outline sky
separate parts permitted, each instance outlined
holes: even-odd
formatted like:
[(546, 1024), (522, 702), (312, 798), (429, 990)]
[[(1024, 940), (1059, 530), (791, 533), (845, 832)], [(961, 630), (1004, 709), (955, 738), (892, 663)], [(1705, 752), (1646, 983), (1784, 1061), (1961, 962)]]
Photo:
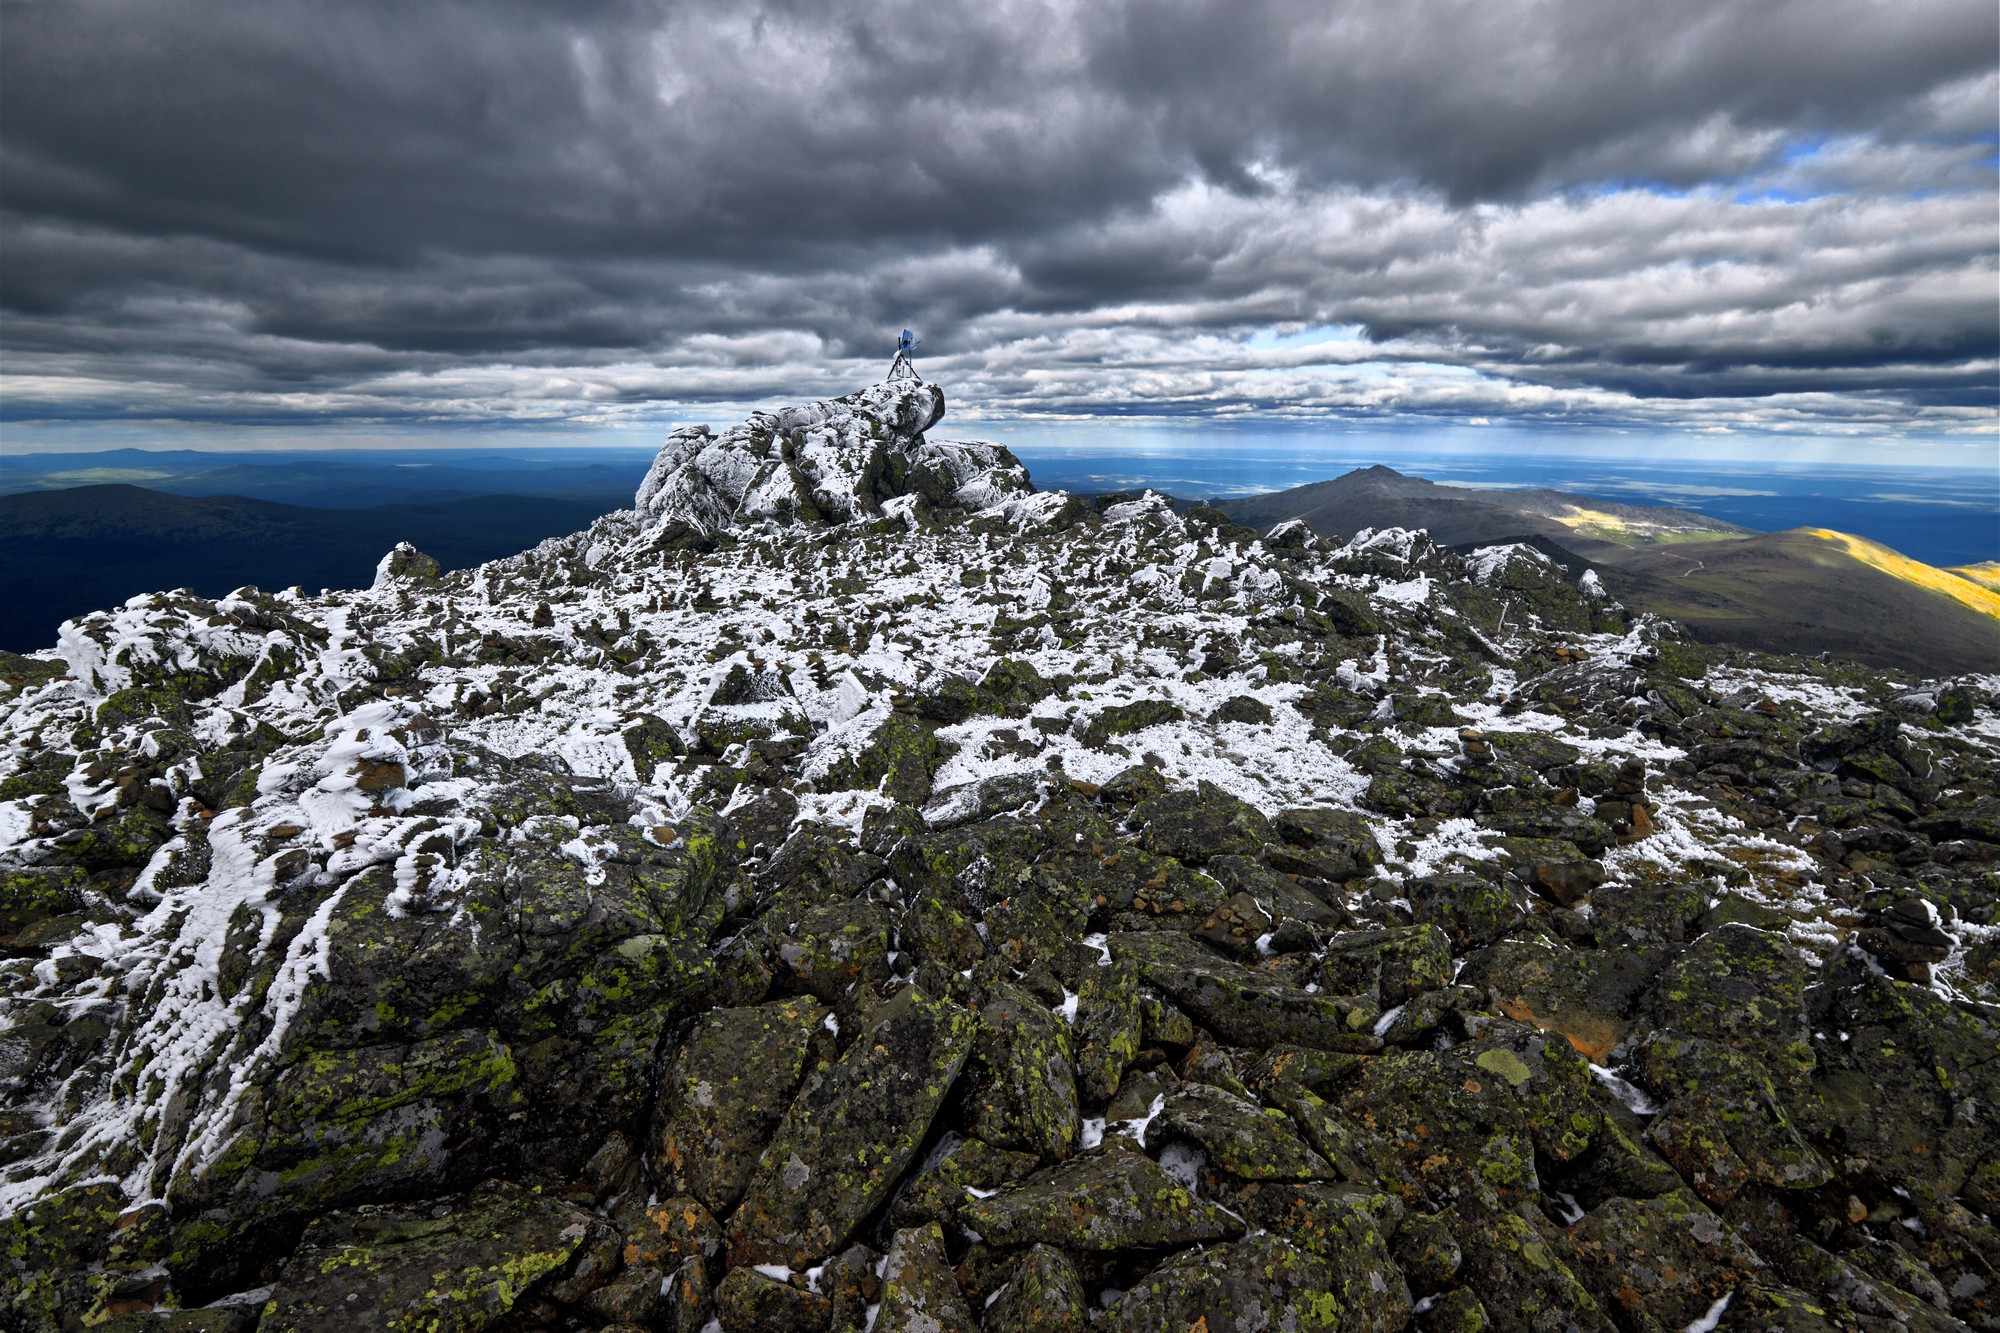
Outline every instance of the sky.
[(1545, 440), (1995, 467), (2000, 416), (2000, 14), (1991, 0), (1221, 0), (523, 2), (0, 0), (0, 448), (649, 440), (680, 420), (728, 420), (748, 406), (839, 394), (878, 377), (905, 325), (961, 424), (1040, 438), (1284, 428)]

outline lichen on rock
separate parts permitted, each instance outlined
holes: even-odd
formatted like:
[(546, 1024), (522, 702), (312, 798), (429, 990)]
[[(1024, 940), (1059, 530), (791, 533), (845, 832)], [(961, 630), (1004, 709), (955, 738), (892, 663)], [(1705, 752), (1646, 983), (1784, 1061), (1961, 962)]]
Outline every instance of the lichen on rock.
[(147, 595), (65, 624), (55, 650), (0, 667), (0, 1327), (739, 1329), (1421, 1328), (1996, 1327), (1999, 1254), (2000, 676), (1925, 682), (1846, 665), (1707, 648), (1575, 587), (1532, 551), (1444, 551), (1419, 532), (1257, 533), (1158, 495), (1044, 495), (999, 446), (936, 441), (942, 391), (906, 381), (670, 439), (631, 508), (510, 559), (453, 574), (400, 549), (362, 591)]

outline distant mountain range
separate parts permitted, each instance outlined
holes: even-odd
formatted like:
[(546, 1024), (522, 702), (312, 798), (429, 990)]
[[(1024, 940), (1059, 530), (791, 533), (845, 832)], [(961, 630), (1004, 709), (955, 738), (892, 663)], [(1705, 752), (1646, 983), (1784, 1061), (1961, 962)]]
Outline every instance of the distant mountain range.
[(450, 571), (516, 553), (548, 537), (574, 532), (626, 498), (596, 501), (519, 495), (489, 495), (352, 509), (307, 507), (234, 496), (186, 497), (122, 483), (0, 495), (0, 647), (25, 652), (54, 645), (57, 626), (67, 618), (123, 602), (135, 593), (185, 586), (212, 598), (249, 583), (275, 590), (298, 584), (310, 590), (367, 586), (379, 559), (399, 541), (416, 542)]
[[(412, 541), (451, 570), (506, 556), (629, 504), (641, 468), (622, 456), (565, 460), (446, 451), (394, 461), (303, 456), (264, 460), (128, 450), (110, 454), (0, 459), (0, 516), (0, 647), (24, 652), (52, 645), (61, 620), (153, 589), (184, 585), (211, 597), (241, 586), (353, 587), (367, 584), (381, 555), (398, 541)], [(1590, 568), (1627, 605), (1678, 619), (1704, 640), (1777, 652), (1836, 655), (1876, 665), (1936, 673), (2000, 668), (2000, 565), (1940, 570), (1863, 539), (1814, 528), (1766, 534), (1679, 508), (1619, 503), (1548, 489), (1481, 489), (1439, 484), (1377, 465), (1303, 487), (1221, 503), (1237, 521), (1261, 529), (1298, 517), (1324, 536), (1345, 538), (1364, 528), (1423, 528), (1449, 548), (1528, 540), (1579, 578)], [(224, 485), (247, 493), (214, 495)]]
[(2000, 572), (1991, 564), (1944, 571), (1865, 539), (1820, 528), (1761, 533), (1677, 508), (1620, 504), (1551, 490), (1477, 489), (1442, 485), (1377, 466), (1291, 490), (1224, 502), (1221, 507), (1242, 523), (1264, 530), (1288, 519), (1301, 519), (1323, 536), (1346, 538), (1364, 528), (1421, 527), (1447, 547), (1528, 540), (1580, 576), (1589, 568), (1628, 606), (1677, 619), (1703, 640), (1779, 653), (1832, 654), (1874, 665), (1931, 673), (2000, 670)]
[(121, 450), (71, 454), (23, 454), (0, 458), (0, 496), (124, 483), (183, 496), (229, 496), (324, 508), (359, 508), (505, 494), (580, 501), (598, 506), (598, 512), (627, 503), (651, 456), (630, 450), (569, 448), (559, 457), (528, 451), (414, 450), (389, 452), (225, 454), (188, 450)]

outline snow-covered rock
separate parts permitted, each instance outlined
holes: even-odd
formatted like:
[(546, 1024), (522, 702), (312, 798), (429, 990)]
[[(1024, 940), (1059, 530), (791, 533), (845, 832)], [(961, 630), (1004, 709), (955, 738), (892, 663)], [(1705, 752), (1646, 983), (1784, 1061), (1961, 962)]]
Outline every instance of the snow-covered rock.
[(924, 434), (944, 416), (945, 404), (941, 389), (915, 380), (886, 381), (836, 399), (757, 413), (717, 436), (706, 426), (685, 427), (669, 437), (635, 496), (635, 507), (658, 529), (677, 523), (702, 533), (768, 520), (841, 522), (881, 516), (890, 502), (909, 496), (928, 506), (983, 510), (1033, 490), (1026, 471), (1003, 446), (973, 441), (929, 441)]
[[(1694, 650), (1518, 545), (1460, 555), (1404, 528), (1329, 543), (1292, 525), (1259, 539), (1209, 508), (1039, 492), (1001, 447), (927, 439), (944, 406), (935, 387), (900, 382), (671, 439), (631, 509), (511, 558), (449, 573), (403, 546), (364, 590), (148, 594), (66, 623), (55, 651), (0, 659), (0, 1328), (109, 1325), (118, 1307), (247, 1301), (269, 1328), (413, 1326), (600, 1327), (614, 1316), (736, 1327), (748, 1299), (819, 1303), (874, 1243), (942, 1220), (1023, 1266), (1093, 1249), (1088, 1296), (1115, 1330), (1195, 1325), (1214, 1278), (1280, 1312), (1300, 1303), (1267, 1261), (1307, 1201), (1358, 1266), (1339, 1297), (1342, 1326), (1404, 1328), (1411, 1305), (1397, 1262), (1464, 1249), (1487, 1302), (1612, 1300), (1631, 1280), (1607, 1261), (1679, 1243), (1706, 1182), (1858, 1198), (1968, 1238), (1901, 1263), (1979, 1317), (1970, 1211), (1991, 1137), (2000, 677), (1924, 685), (1830, 664)], [(1702, 1240), (1658, 1322), (1683, 1328), (1751, 1272)], [(1884, 1102), (1882, 1113), (1833, 1124), (1805, 1075), (1815, 1063)], [(1379, 1233), (1414, 1190), (1456, 1220), (1392, 1254)], [(1565, 1218), (1531, 1267), (1482, 1236)], [(1147, 1213), (1177, 1169), (1247, 1213), (1201, 1198)], [(1229, 1181), (1280, 1154), (1319, 1183)], [(1659, 1116), (1645, 1161), (1613, 1117)]]

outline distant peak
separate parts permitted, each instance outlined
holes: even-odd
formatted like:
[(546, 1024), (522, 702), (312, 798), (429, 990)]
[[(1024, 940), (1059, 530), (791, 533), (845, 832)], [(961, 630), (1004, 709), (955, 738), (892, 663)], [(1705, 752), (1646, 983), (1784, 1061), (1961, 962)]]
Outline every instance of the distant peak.
[(1423, 479), (1405, 475), (1385, 465), (1377, 464), (1363, 468), (1355, 469), (1343, 475), (1339, 480), (1357, 483), (1393, 484), (1397, 483), (1423, 485), (1430, 484)]

